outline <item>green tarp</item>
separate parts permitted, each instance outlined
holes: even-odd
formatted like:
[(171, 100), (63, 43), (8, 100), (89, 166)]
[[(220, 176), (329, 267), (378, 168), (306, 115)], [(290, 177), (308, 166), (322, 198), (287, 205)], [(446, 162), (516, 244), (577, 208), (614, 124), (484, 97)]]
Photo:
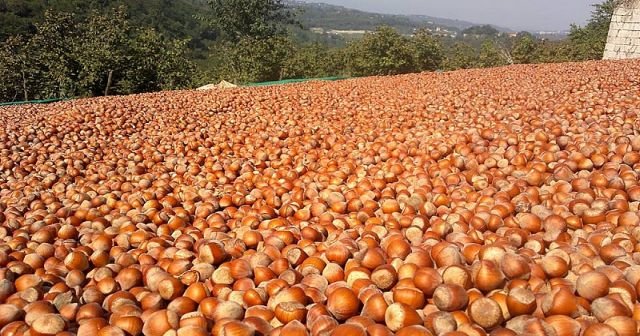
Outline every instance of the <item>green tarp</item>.
[(51, 99), (36, 100), (28, 101), (24, 101), (10, 102), (0, 103), (0, 106), (16, 105), (29, 104), (42, 104), (56, 102), (65, 100), (65, 98), (53, 98)]
[(311, 81), (333, 81), (340, 80), (348, 78), (349, 77), (344, 77), (337, 76), (333, 77), (314, 78), (302, 79), (289, 79), (277, 81), (262, 82), (258, 83), (252, 83), (246, 84), (243, 86), (261, 86), (280, 85), (284, 84), (297, 83)]

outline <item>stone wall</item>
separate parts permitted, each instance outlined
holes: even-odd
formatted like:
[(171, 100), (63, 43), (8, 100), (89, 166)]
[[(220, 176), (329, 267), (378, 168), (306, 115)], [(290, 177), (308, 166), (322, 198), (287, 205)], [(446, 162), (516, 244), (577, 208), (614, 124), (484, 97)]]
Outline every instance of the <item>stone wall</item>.
[(604, 54), (604, 59), (617, 59), (640, 58), (640, 0), (628, 0), (619, 5), (616, 9), (613, 15)]

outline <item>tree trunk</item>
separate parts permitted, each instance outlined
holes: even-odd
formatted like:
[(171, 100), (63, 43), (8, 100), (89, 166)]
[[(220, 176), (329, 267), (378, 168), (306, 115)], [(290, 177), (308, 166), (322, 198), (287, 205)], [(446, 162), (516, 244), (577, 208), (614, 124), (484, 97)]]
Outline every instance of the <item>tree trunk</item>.
[(108, 78), (107, 83), (105, 89), (104, 95), (107, 96), (108, 94), (108, 92), (112, 82), (112, 78), (113, 70), (110, 70), (108, 74)]
[(21, 71), (22, 79), (23, 83), (24, 101), (28, 101), (28, 95), (26, 79), (24, 71)]

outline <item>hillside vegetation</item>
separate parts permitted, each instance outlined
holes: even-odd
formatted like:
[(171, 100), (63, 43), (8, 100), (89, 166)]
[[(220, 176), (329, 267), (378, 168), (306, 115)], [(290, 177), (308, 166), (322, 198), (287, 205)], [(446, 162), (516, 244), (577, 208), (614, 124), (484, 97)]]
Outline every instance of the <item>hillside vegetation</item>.
[[(378, 27), (383, 25), (392, 27), (401, 32), (407, 34), (411, 33), (417, 29), (427, 27), (435, 29), (437, 27), (454, 32), (460, 31), (458, 27), (448, 26), (445, 24), (437, 24), (439, 18), (398, 15), (371, 13), (343, 7), (324, 4), (304, 3), (294, 3), (293, 6), (300, 10), (299, 19), (303, 26), (311, 28), (316, 27), (327, 29), (340, 30), (374, 30)], [(472, 26), (473, 24), (460, 22), (460, 25), (467, 27)], [(455, 22), (451, 19), (451, 23)]]
[[(205, 0), (102, 0), (52, 0), (48, 1), (36, 0), (0, 0), (0, 21), (4, 23), (0, 28), (0, 40), (12, 35), (35, 31), (35, 22), (44, 18), (45, 9), (66, 12), (89, 13), (93, 10), (104, 11), (126, 4), (131, 21), (138, 25), (149, 26), (172, 37), (191, 37), (196, 40), (215, 36), (202, 36), (208, 27), (195, 17), (204, 17), (212, 11)], [(298, 13), (298, 19), (304, 28), (319, 27), (340, 30), (372, 30), (383, 25), (392, 27), (403, 33), (410, 33), (417, 29), (425, 27), (435, 28), (440, 27), (454, 32), (471, 27), (473, 23), (462, 21), (426, 16), (393, 15), (372, 13), (326, 4), (290, 1), (286, 4)]]
[[(584, 27), (572, 26), (569, 38), (564, 41), (546, 41), (524, 31), (513, 36), (491, 26), (472, 26), (468, 23), (427, 17), (373, 14), (334, 6), (272, 0), (131, 0), (60, 0), (34, 1), (0, 0), (0, 78), (0, 101), (91, 96), (107, 94), (123, 94), (191, 87), (224, 79), (239, 83), (310, 77), (385, 75), (413, 72), (496, 66), (520, 63), (533, 63), (596, 59), (601, 57), (614, 0), (596, 6), (591, 21)], [(355, 35), (337, 34), (330, 30), (363, 30), (365, 34)], [(323, 28), (320, 33), (309, 28)]]
[(73, 13), (81, 20), (93, 12), (108, 13), (115, 8), (124, 6), (128, 17), (133, 25), (140, 27), (149, 27), (154, 28), (168, 37), (176, 37), (181, 38), (190, 37), (194, 39), (203, 38), (202, 34), (206, 30), (206, 26), (194, 18), (198, 15), (203, 15), (210, 10), (205, 0), (46, 0), (0, 0), (0, 39), (4, 40), (10, 36), (18, 34), (35, 33), (36, 29), (36, 24), (44, 19), (46, 10), (56, 13), (64, 12)]

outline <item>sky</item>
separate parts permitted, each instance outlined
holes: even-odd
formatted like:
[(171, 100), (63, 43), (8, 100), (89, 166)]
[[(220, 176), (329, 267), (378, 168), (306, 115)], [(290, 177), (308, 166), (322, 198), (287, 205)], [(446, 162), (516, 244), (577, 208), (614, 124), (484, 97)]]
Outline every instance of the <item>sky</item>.
[(593, 3), (597, 3), (600, 0), (304, 0), (308, 2), (321, 2), (343, 6), (356, 9), (381, 13), (396, 14), (416, 14), (463, 20), (478, 23), (488, 23), (518, 30), (524, 29), (533, 30), (568, 30), (571, 23), (584, 24), (589, 18)]

